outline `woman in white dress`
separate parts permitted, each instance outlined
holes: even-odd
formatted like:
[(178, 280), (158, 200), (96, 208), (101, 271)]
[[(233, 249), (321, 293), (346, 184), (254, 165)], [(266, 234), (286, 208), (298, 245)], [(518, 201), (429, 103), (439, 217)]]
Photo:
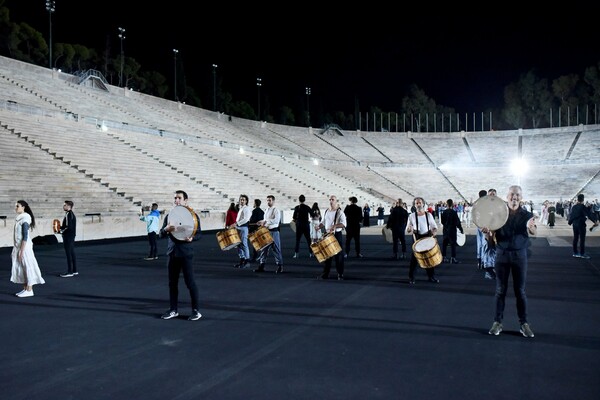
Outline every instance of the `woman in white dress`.
[(44, 284), (45, 282), (41, 275), (41, 272), (33, 251), (33, 243), (31, 237), (31, 232), (35, 226), (35, 218), (32, 211), (27, 202), (23, 200), (17, 200), (15, 207), (17, 215), (15, 219), (14, 232), (14, 246), (12, 252), (12, 261), (11, 282), (23, 285), (23, 290), (17, 293), (16, 296), (21, 297), (31, 297), (34, 295), (32, 286), (36, 284)]

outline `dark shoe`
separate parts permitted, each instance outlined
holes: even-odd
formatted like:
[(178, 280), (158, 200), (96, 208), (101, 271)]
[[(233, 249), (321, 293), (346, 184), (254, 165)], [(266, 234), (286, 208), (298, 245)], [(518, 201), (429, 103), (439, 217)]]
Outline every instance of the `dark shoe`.
[(234, 267), (235, 268), (241, 268), (243, 267), (245, 263), (245, 259), (241, 258), (243, 259), (240, 259), (239, 263), (235, 264)]
[(199, 311), (194, 309), (192, 312), (192, 313), (188, 318), (188, 320), (193, 321), (199, 320), (202, 316), (199, 312)]
[(401, 258), (403, 261), (406, 257), (405, 253), (402, 253)]
[(67, 273), (60, 274), (60, 278), (61, 277), (65, 278), (72, 277), (75, 275), (72, 273), (67, 272)]
[(443, 257), (443, 262), (445, 263), (449, 263), (450, 261), (451, 260), (446, 257)]
[(435, 278), (436, 277), (432, 277), (427, 280), (430, 282), (435, 283), (439, 283), (439, 279)]
[(459, 264), (459, 261), (457, 259), (453, 257), (452, 259), (451, 257), (451, 263), (454, 264)]
[(412, 285), (416, 284), (415, 283), (415, 279), (409, 279), (408, 283)]
[(400, 259), (398, 257), (398, 255), (392, 255), (394, 256), (390, 257), (390, 260), (396, 260)]
[(359, 255), (358, 253), (356, 257), (359, 258), (363, 258), (363, 256), (360, 252)]
[(253, 270), (255, 271), (253, 272), (265, 272), (265, 264), (260, 264), (258, 268)]
[(338, 279), (340, 281), (344, 280), (344, 276), (342, 274), (338, 274), (337, 280)]
[(283, 272), (283, 267), (282, 265), (278, 265), (276, 270), (275, 273), (278, 274)]
[(173, 318), (178, 317), (179, 313), (175, 310), (170, 310), (161, 316), (161, 319), (167, 320)]
[(581, 254), (579, 258), (586, 259), (590, 259), (591, 257), (585, 254)]
[(329, 278), (329, 276), (327, 275), (322, 274), (318, 276), (317, 275), (317, 280), (328, 280)]

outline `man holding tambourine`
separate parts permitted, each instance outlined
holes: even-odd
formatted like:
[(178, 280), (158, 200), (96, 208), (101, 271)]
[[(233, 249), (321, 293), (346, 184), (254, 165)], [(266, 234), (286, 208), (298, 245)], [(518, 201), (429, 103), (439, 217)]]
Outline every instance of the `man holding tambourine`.
[(496, 251), (495, 271), (496, 275), (495, 306), (495, 315), (493, 325), (489, 331), (489, 335), (499, 335), (503, 329), (502, 321), (504, 317), (505, 299), (508, 288), (509, 277), (512, 273), (513, 287), (515, 292), (517, 313), (520, 325), (520, 332), (524, 337), (531, 338), (535, 336), (528, 323), (527, 306), (526, 283), (528, 260), (529, 235), (537, 235), (537, 227), (534, 215), (530, 212), (521, 207), (522, 193), (521, 187), (517, 185), (509, 186), (507, 197), (508, 204), (508, 217), (502, 226), (493, 230), (485, 226), (480, 227), (489, 243), (495, 243)]
[(174, 198), (174, 208), (165, 216), (160, 233), (161, 237), (168, 236), (167, 250), (168, 262), (168, 270), (170, 309), (160, 317), (164, 320), (178, 317), (178, 292), (179, 274), (183, 272), (184, 281), (190, 293), (192, 312), (188, 319), (192, 321), (200, 319), (198, 290), (194, 277), (193, 263), (194, 249), (192, 242), (199, 240), (201, 236), (200, 219), (193, 209), (187, 206), (188, 197), (187, 193), (181, 190), (176, 190)]

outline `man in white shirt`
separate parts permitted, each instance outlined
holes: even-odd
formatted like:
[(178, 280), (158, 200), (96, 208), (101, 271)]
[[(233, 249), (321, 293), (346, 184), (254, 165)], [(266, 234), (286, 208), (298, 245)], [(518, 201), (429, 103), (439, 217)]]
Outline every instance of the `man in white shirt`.
[(264, 214), (264, 219), (258, 222), (259, 226), (264, 226), (269, 229), (269, 231), (274, 241), (261, 250), (259, 256), (258, 255), (259, 267), (253, 271), (256, 272), (265, 272), (265, 266), (266, 258), (272, 249), (276, 263), (276, 268), (275, 273), (283, 273), (283, 261), (280, 240), (280, 232), (281, 212), (274, 204), (276, 198), (272, 195), (267, 196), (267, 197), (267, 203), (268, 207)]
[(242, 193), (239, 198), (239, 208), (235, 223), (232, 226), (237, 228), (240, 237), (241, 243), (237, 246), (240, 262), (233, 267), (237, 268), (248, 268), (249, 266), (248, 261), (250, 258), (248, 243), (248, 226), (252, 211), (248, 205), (249, 201), (248, 196)]
[(321, 275), (316, 279), (329, 279), (329, 275), (334, 258), (335, 260), (335, 264), (338, 275), (338, 280), (344, 280), (344, 253), (342, 245), (342, 230), (347, 226), (346, 216), (339, 206), (337, 198), (334, 194), (329, 197), (329, 208), (324, 211), (323, 220), (318, 229), (324, 228), (327, 234), (333, 234), (342, 249), (338, 254), (325, 260), (323, 271)]

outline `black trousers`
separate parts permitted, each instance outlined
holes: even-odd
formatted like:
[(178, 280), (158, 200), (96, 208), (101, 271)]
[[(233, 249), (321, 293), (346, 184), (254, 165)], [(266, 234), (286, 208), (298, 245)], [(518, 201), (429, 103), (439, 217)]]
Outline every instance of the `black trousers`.
[(355, 246), (356, 255), (357, 255), (361, 253), (360, 242), (360, 227), (356, 229), (354, 229), (346, 230), (346, 234), (345, 249), (346, 254), (349, 254), (350, 252), (351, 241), (354, 240)]
[(68, 271), (68, 273), (73, 273), (77, 272), (77, 268), (75, 250), (75, 238), (65, 237), (63, 235), (63, 243), (66, 255)]
[(168, 269), (169, 285), (170, 310), (178, 311), (178, 292), (179, 276), (182, 271), (183, 273), (184, 281), (189, 291), (191, 299), (191, 308), (198, 310), (199, 296), (197, 286), (194, 278), (193, 261), (193, 257), (176, 257), (172, 255), (169, 255)]
[(149, 256), (153, 258), (157, 257), (157, 233), (155, 232), (149, 232), (148, 234), (148, 238), (150, 247)]
[[(573, 224), (573, 232), (574, 236), (573, 241), (573, 252), (583, 255), (585, 254), (585, 248), (586, 228), (585, 224), (581, 225), (577, 225)], [(579, 246), (579, 251), (578, 249)]]
[(310, 232), (310, 225), (307, 221), (304, 225), (304, 223), (297, 223), (296, 226), (296, 232), (295, 253), (298, 253), (301, 239), (304, 237), (307, 243), (308, 248), (310, 253), (311, 251), (311, 246), (310, 248), (311, 243)]
[(325, 260), (324, 265), (322, 276), (324, 278), (328, 278), (334, 260), (335, 261), (335, 265), (338, 275), (344, 275), (344, 253), (342, 245), (342, 232), (336, 232), (335, 237), (342, 248), (342, 250), (336, 255)]

